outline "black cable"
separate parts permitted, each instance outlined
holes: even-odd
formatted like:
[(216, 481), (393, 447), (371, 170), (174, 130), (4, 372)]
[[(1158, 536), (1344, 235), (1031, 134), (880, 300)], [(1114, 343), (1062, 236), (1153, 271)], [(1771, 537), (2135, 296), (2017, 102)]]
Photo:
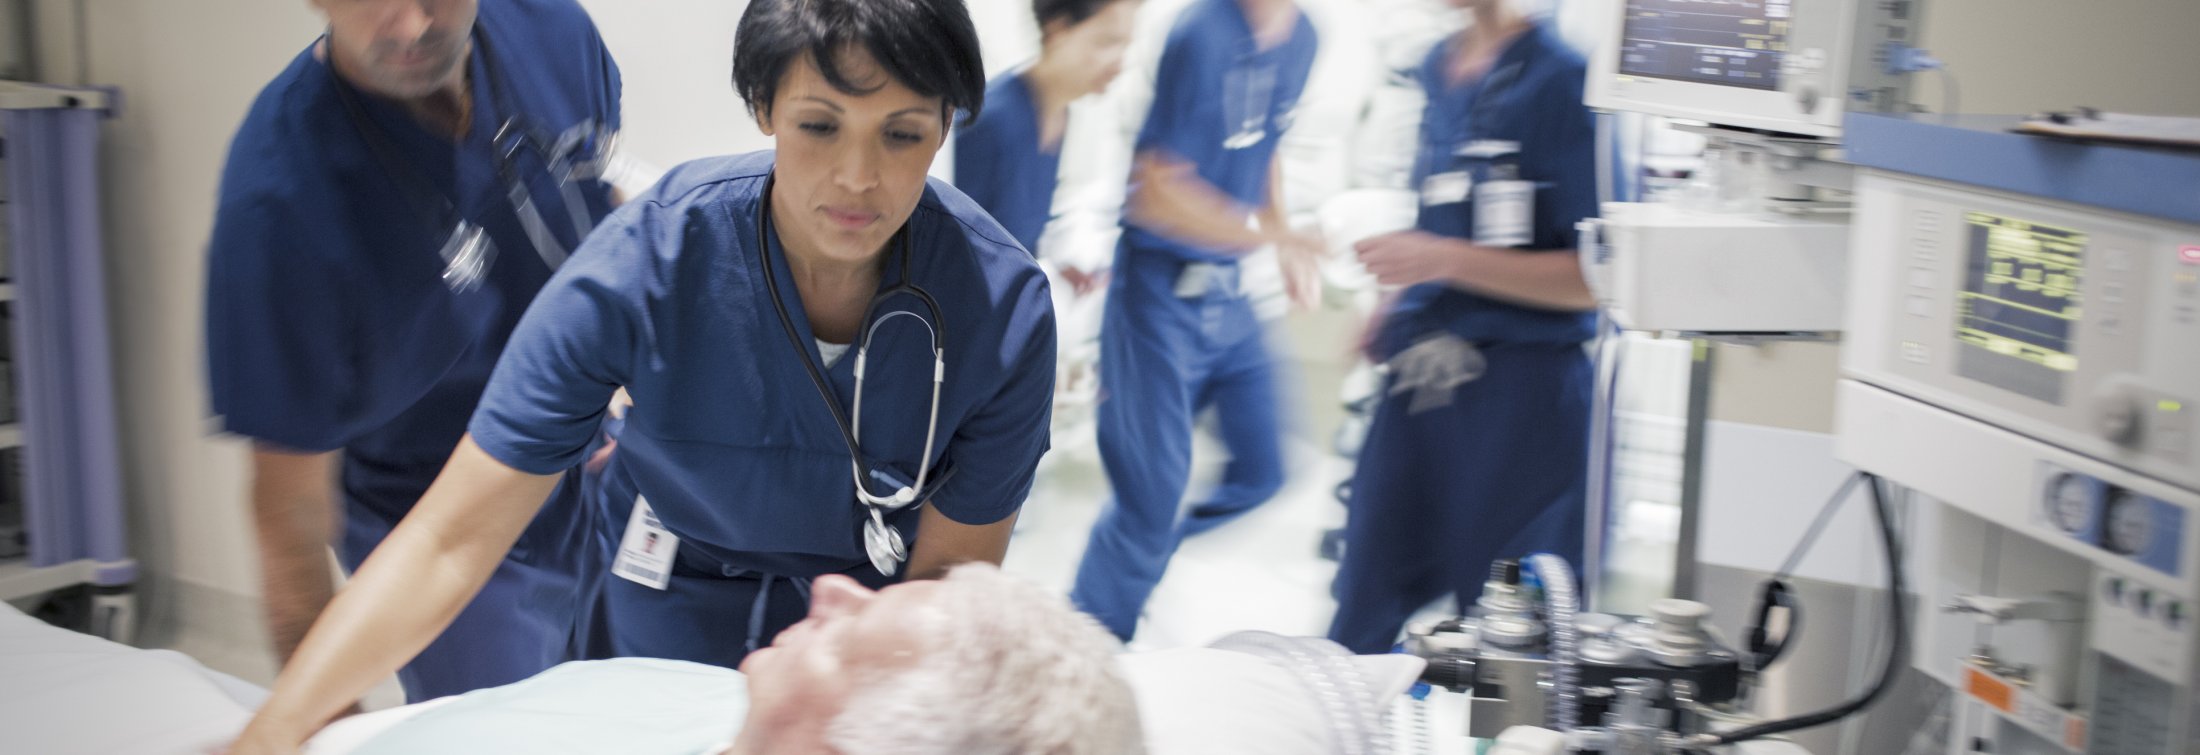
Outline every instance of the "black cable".
[[(1788, 580), (1838, 512), (1862, 478), (1862, 474), (1851, 474), (1823, 506), (1803, 537), (1791, 551), (1772, 578), (1762, 585), (1753, 618), (1745, 633), (1745, 648), (1749, 653), (1751, 670), (1762, 670), (1781, 658), (1799, 635), (1802, 621), (1802, 602), (1799, 594), (1790, 588)], [(1775, 611), (1784, 612), (1786, 628), (1776, 640), (1771, 637), (1768, 629)]]
[(1869, 473), (1859, 473), (1858, 477), (1868, 483), (1881, 536), (1889, 574), (1888, 609), (1893, 637), (1882, 671), (1871, 687), (1861, 696), (1830, 709), (1756, 725), (1716, 735), (1707, 734), (1691, 739), (1689, 744), (1726, 745), (1827, 724), (1858, 713), (1876, 703), (1893, 685), (1911, 651), (1907, 610), (1905, 600), (1906, 588), (1900, 544), (1880, 479)]

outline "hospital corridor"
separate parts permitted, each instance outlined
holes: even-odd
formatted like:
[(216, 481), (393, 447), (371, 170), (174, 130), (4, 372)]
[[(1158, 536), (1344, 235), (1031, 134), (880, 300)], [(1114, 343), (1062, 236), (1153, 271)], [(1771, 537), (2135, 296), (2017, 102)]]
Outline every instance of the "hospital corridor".
[(660, 755), (2200, 755), (2200, 86), (2200, 4), (2178, 0), (0, 0), (0, 755), (373, 755), (504, 752)]

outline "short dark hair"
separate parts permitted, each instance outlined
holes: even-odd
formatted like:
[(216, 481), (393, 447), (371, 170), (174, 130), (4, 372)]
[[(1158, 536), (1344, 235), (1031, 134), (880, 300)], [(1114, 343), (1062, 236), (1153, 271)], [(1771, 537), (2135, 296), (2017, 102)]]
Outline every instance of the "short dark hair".
[(1033, 10), (1035, 18), (1042, 29), (1052, 22), (1058, 20), (1070, 25), (1076, 25), (1092, 17), (1119, 0), (1033, 0)]
[(879, 87), (861, 87), (847, 77), (837, 56), (850, 49), (863, 49), (896, 81), (922, 96), (942, 98), (947, 115), (959, 109), (974, 118), (982, 107), (985, 85), (984, 70), (976, 32), (962, 0), (752, 0), (738, 23), (734, 48), (732, 83), (753, 114), (768, 115), (783, 75), (798, 55), (807, 54), (829, 84), (848, 95), (868, 94)]

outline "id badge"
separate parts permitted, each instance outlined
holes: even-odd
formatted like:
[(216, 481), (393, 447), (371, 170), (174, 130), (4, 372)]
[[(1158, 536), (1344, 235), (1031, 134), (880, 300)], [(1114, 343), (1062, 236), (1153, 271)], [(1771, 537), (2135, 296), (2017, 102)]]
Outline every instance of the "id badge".
[(679, 543), (679, 538), (663, 528), (644, 498), (638, 495), (612, 568), (614, 575), (653, 589), (664, 590), (668, 586), (671, 568)]
[(1464, 203), (1472, 193), (1473, 181), (1469, 173), (1462, 171), (1431, 174), (1424, 181), (1421, 188), (1421, 201), (1423, 206), (1434, 206)]
[(1478, 188), (1474, 211), (1475, 230), (1474, 237), (1477, 244), (1495, 247), (1524, 247), (1532, 242), (1532, 224), (1535, 183), (1522, 180), (1485, 181)]

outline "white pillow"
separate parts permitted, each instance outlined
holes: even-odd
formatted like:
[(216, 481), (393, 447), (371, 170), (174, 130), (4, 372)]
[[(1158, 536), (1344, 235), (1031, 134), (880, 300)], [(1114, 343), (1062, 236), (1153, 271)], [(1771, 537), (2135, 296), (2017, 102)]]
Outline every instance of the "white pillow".
[[(1189, 648), (1126, 654), (1118, 661), (1136, 696), (1151, 755), (1331, 755), (1330, 715), (1299, 676), (1265, 658), (1236, 651), (1210, 648)], [(1412, 655), (1357, 655), (1352, 662), (1364, 679), (1371, 709), (1384, 710), (1417, 679), (1425, 663)]]

